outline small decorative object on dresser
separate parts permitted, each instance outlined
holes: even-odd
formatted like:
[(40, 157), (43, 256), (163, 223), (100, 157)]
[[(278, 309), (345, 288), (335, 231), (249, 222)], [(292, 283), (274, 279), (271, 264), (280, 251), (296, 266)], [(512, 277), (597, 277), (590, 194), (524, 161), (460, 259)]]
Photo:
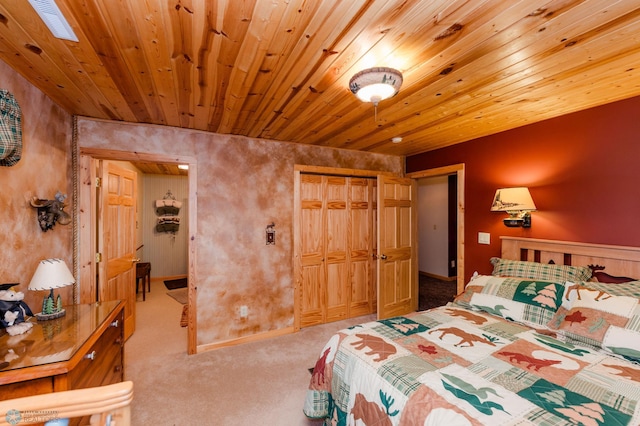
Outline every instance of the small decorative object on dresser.
[(66, 264), (63, 260), (54, 258), (41, 260), (27, 289), (34, 291), (41, 290), (49, 290), (50, 292), (48, 296), (44, 298), (41, 313), (36, 314), (37, 320), (48, 320), (58, 318), (65, 315), (65, 310), (62, 306), (62, 300), (60, 294), (54, 299), (53, 289), (67, 286), (75, 283), (75, 279), (69, 270)]
[(33, 327), (33, 323), (27, 322), (28, 316), (34, 316), (29, 307), (24, 301), (24, 293), (14, 291), (10, 288), (19, 284), (17, 283), (7, 283), (5, 284), (0, 284), (0, 326), (6, 329), (7, 333), (12, 336), (24, 333)]

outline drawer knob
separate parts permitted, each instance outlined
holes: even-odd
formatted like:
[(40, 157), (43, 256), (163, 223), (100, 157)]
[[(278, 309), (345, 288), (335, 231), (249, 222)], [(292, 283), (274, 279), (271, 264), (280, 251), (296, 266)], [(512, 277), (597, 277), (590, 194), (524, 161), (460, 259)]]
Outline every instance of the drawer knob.
[(96, 351), (92, 351), (92, 352), (85, 355), (84, 358), (86, 359), (93, 360), (95, 359)]
[(118, 365), (117, 364), (114, 368), (115, 373), (116, 372), (118, 372), (122, 371), (122, 366)]
[(119, 325), (119, 320), (117, 320), (113, 321), (110, 325), (112, 326), (110, 327), (114, 327), (117, 328)]

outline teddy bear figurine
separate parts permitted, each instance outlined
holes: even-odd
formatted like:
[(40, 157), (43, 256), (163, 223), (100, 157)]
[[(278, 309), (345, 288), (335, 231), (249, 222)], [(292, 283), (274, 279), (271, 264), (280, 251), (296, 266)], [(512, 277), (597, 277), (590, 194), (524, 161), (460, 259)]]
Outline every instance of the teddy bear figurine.
[(31, 310), (24, 300), (24, 293), (14, 291), (10, 288), (19, 284), (17, 283), (7, 283), (5, 284), (0, 284), (0, 327), (5, 328), (8, 334), (12, 336), (25, 333), (33, 327), (33, 323), (26, 321), (28, 316), (34, 316)]

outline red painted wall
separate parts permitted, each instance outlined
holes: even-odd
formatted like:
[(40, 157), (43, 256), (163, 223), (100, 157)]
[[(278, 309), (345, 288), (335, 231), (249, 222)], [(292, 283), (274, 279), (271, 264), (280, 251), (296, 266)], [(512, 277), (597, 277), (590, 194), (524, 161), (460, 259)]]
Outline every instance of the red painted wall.
[[(500, 256), (500, 236), (504, 235), (619, 245), (640, 246), (640, 96), (545, 121), (407, 158), (406, 163), (407, 173), (460, 163), (465, 163), (465, 278), (467, 282), (474, 271), (484, 274), (491, 273), (490, 256)], [(532, 213), (532, 228), (506, 228), (501, 221), (506, 214), (489, 211), (497, 187), (528, 186), (538, 210)], [(491, 245), (477, 244), (477, 232), (490, 232)]]

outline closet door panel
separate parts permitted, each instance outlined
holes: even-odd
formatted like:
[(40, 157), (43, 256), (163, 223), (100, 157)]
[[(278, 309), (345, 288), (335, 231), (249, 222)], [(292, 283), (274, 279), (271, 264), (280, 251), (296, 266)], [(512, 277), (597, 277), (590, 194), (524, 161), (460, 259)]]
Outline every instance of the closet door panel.
[(323, 303), (326, 296), (325, 286), (323, 284), (324, 280), (323, 265), (312, 265), (303, 268), (302, 275), (303, 282), (301, 306), (301, 326), (303, 327), (322, 324), (326, 322), (325, 304)]
[(346, 318), (348, 310), (349, 285), (348, 280), (348, 243), (347, 178), (341, 177), (327, 177), (326, 202), (326, 215), (327, 219), (325, 239), (326, 248), (327, 294), (327, 321), (334, 321)]
[(309, 175), (301, 175), (300, 193), (301, 197), (300, 225), (301, 239), (301, 249), (300, 258), (302, 281), (300, 308), (301, 327), (326, 323), (326, 277), (324, 267), (324, 226), (325, 221), (323, 205), (323, 180), (321, 176)]
[(327, 307), (326, 320), (329, 322), (345, 319), (347, 315), (348, 288), (346, 262), (338, 262), (336, 263), (329, 263), (327, 266)]
[(371, 179), (351, 178), (350, 183), (349, 213), (350, 225), (350, 236), (349, 241), (351, 266), (350, 271), (350, 284), (351, 288), (349, 316), (351, 317), (369, 314), (374, 308), (371, 280), (373, 279), (372, 268), (373, 251), (372, 236), (372, 190)]
[(368, 282), (370, 274), (370, 268), (368, 260), (366, 261), (357, 261), (351, 263), (351, 300), (349, 312), (349, 317), (354, 317), (364, 315), (371, 313), (371, 298)]

